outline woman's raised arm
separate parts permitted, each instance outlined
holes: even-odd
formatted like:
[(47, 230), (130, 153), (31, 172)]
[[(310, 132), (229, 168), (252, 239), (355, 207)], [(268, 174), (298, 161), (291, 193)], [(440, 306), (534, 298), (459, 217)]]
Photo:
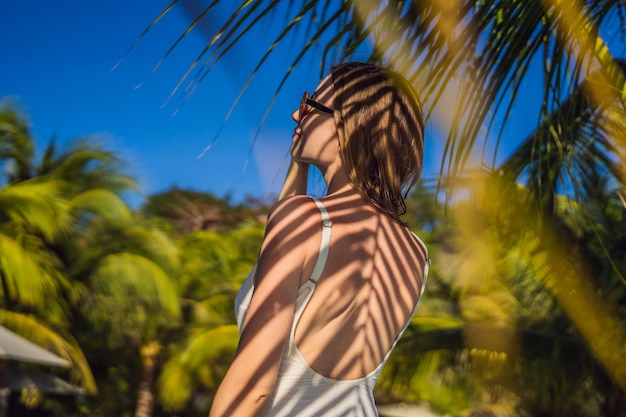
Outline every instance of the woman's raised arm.
[(307, 258), (306, 254), (309, 240), (315, 238), (315, 229), (319, 230), (319, 211), (311, 198), (299, 196), (283, 200), (274, 205), (268, 218), (268, 224), (257, 264), (254, 293), (243, 325), (239, 344), (233, 361), (218, 390), (209, 417), (237, 416), (242, 417), (263, 415), (271, 399), (284, 348), (288, 341), (295, 312), (295, 306), (303, 264)]
[(279, 201), (292, 196), (306, 194), (307, 188), (308, 175), (309, 165), (307, 164), (291, 160), (285, 180), (279, 197)]

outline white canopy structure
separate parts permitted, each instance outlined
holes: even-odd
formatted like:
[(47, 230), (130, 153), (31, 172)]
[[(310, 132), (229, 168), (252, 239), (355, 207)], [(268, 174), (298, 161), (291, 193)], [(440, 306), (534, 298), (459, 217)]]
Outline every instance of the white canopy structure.
[(12, 360), (33, 363), (50, 366), (67, 367), (71, 364), (68, 361), (50, 352), (22, 337), (0, 325), (0, 359)]

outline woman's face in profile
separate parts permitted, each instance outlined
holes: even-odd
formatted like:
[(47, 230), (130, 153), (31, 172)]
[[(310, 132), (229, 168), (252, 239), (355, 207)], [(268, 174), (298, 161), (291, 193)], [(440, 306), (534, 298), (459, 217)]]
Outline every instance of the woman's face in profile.
[[(293, 120), (298, 124), (294, 131), (291, 153), (293, 159), (300, 162), (307, 163), (317, 166), (326, 165), (335, 160), (339, 153), (339, 143), (333, 114), (328, 113), (313, 106), (309, 105), (302, 112), (300, 108), (292, 113)], [(312, 95), (311, 99), (325, 107), (333, 109), (333, 94), (332, 79), (329, 74), (320, 84)], [(304, 115), (300, 121), (300, 114)]]

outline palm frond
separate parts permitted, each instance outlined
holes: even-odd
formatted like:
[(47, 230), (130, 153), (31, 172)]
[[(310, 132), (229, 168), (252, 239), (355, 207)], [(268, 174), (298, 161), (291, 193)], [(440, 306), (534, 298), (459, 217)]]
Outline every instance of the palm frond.
[(95, 213), (104, 218), (108, 218), (126, 221), (131, 220), (131, 214), (128, 205), (117, 195), (110, 190), (100, 189), (92, 189), (83, 192), (73, 197), (68, 204), (70, 211)]
[(67, 181), (71, 183), (75, 193), (95, 188), (107, 189), (117, 193), (137, 190), (137, 184), (133, 178), (123, 173), (124, 163), (115, 153), (106, 150), (92, 138), (84, 138), (74, 141), (60, 154), (56, 156), (54, 147), (48, 148), (49, 152), (37, 169), (37, 177), (50, 177)]
[(25, 225), (33, 231), (41, 233), (51, 242), (55, 235), (58, 231), (66, 230), (70, 225), (67, 213), (67, 206), (64, 196), (64, 192), (67, 188), (67, 184), (63, 181), (53, 180), (46, 181), (32, 180), (8, 185), (0, 189), (0, 218), (6, 222), (14, 222)]
[(55, 279), (41, 263), (37, 256), (23, 247), (19, 242), (8, 236), (0, 233), (0, 280), (3, 299), (2, 303), (5, 307), (19, 305), (33, 307), (44, 305), (49, 298), (57, 296), (56, 292), (58, 288)]
[(159, 266), (146, 258), (128, 253), (108, 255), (101, 260), (91, 276), (91, 288), (94, 293), (109, 297), (115, 300), (126, 300), (133, 304), (143, 304), (158, 309), (174, 318), (179, 316), (179, 306), (178, 299), (170, 278)]
[(225, 368), (216, 367), (216, 359), (220, 359), (225, 354), (231, 355), (236, 348), (239, 334), (235, 325), (219, 327), (193, 335), (189, 339), (187, 345), (168, 360), (163, 369), (158, 382), (159, 397), (167, 410), (177, 410), (184, 406), (191, 398), (198, 385), (215, 390), (217, 382), (224, 376)]
[[(466, 0), (450, 5), (409, 1), (380, 2), (376, 1), (336, 3), (333, 8), (324, 9), (323, 2), (311, 1), (294, 8), (294, 2), (289, 2), (284, 29), (269, 45), (266, 53), (244, 83), (243, 92), (270, 52), (296, 28), (305, 28), (305, 37), (289, 68), (274, 95), (278, 94), (281, 85), (313, 44), (325, 42), (324, 57), (340, 49), (350, 49), (338, 55), (350, 56), (356, 47), (369, 38), (373, 41), (371, 60), (378, 62), (384, 61), (399, 70), (416, 83), (430, 115), (445, 122), (449, 131), (444, 150), (442, 169), (452, 175), (466, 165), (477, 142), (486, 140), (485, 125), (490, 126), (497, 114), (502, 120), (495, 146), (497, 151), (509, 115), (520, 88), (533, 70), (532, 62), (542, 58), (547, 64), (543, 69), (546, 80), (544, 87), (541, 110), (535, 117), (538, 122), (555, 108), (563, 97), (594, 68), (602, 67), (607, 70), (609, 84), (617, 91), (623, 91), (614, 60), (599, 33), (601, 26), (622, 18), (616, 11), (624, 8), (619, 2), (587, 1), (576, 15), (557, 2), (537, 0), (529, 2), (475, 1)], [(209, 57), (187, 91), (192, 92), (204, 78), (211, 67), (222, 60), (241, 39), (243, 35), (260, 26), (282, 7), (282, 2), (269, 1), (248, 3), (243, 1), (210, 38), (206, 48), (192, 64), (191, 71), (208, 52)], [(343, 27), (327, 38), (325, 29), (333, 22), (343, 22)], [(202, 11), (202, 18), (210, 17), (209, 8), (217, 7), (218, 0)], [(195, 19), (188, 31), (198, 25)], [(454, 89), (459, 93), (453, 99)], [(449, 106), (452, 99), (457, 105)]]
[(33, 161), (35, 151), (29, 128), (23, 116), (10, 103), (0, 102), (0, 160), (9, 160), (13, 164), (11, 168), (12, 172), (6, 173), (7, 181), (12, 182), (21, 179), (28, 179), (32, 177)]

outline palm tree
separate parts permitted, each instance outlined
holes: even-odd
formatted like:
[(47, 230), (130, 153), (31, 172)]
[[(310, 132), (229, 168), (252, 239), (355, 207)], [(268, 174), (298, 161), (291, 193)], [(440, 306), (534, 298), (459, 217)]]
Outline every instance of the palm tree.
[[(161, 330), (177, 320), (179, 310), (177, 296), (171, 280), (177, 269), (178, 255), (166, 235), (135, 218), (121, 196), (123, 192), (136, 189), (133, 180), (121, 172), (122, 164), (118, 157), (87, 140), (79, 140), (59, 155), (54, 144), (48, 145), (39, 164), (34, 161), (34, 147), (27, 125), (13, 107), (0, 110), (0, 155), (8, 161), (5, 185), (0, 190), (0, 279), (3, 298), (0, 304), (0, 317), (7, 326), (51, 348), (77, 366), (73, 370), (89, 393), (96, 393), (94, 377), (79, 344), (90, 348), (87, 353), (102, 352), (90, 344), (89, 338), (98, 330), (107, 329), (111, 345), (127, 343), (136, 348), (137, 357), (142, 357), (143, 377), (139, 382), (137, 416), (151, 415), (152, 379), (156, 371)], [(98, 367), (102, 362), (91, 357), (90, 362)]]
[(233, 302), (236, 292), (247, 275), (253, 268), (264, 232), (263, 225), (257, 222), (243, 225), (232, 231), (225, 233), (198, 231), (182, 237), (177, 243), (182, 257), (178, 284), (179, 294), (184, 313), (184, 320), (170, 349), (173, 353), (164, 365), (159, 380), (161, 401), (166, 409), (177, 410), (189, 408), (192, 398), (196, 405), (190, 408), (206, 408), (226, 370), (226, 366), (235, 351), (238, 339), (238, 332), (234, 320)]
[[(86, 321), (83, 327), (83, 337), (99, 341), (104, 346), (93, 346), (93, 353), (122, 350), (127, 352), (119, 361), (114, 358), (93, 356), (92, 360), (99, 366), (109, 370), (123, 365), (124, 361), (138, 361), (140, 377), (130, 376), (127, 387), (130, 392), (122, 390), (116, 394), (126, 398), (137, 390), (136, 417), (152, 416), (154, 381), (159, 366), (159, 356), (168, 331), (177, 325), (180, 313), (180, 307), (174, 280), (178, 267), (178, 253), (170, 240), (164, 233), (135, 217), (115, 221), (99, 218), (90, 222), (75, 243), (75, 247), (80, 249), (70, 261), (72, 268), (70, 275), (74, 281), (82, 283), (87, 289), (80, 301), (80, 312)], [(121, 404), (103, 404), (112, 412), (119, 412)], [(131, 385), (136, 380), (137, 386)], [(102, 398), (106, 402), (110, 398)]]
[(70, 205), (65, 196), (66, 182), (56, 179), (32, 179), (21, 181), (13, 180), (18, 176), (28, 176), (34, 151), (33, 143), (26, 124), (16, 110), (3, 106), (0, 110), (0, 157), (8, 163), (8, 171), (4, 172), (6, 181), (0, 190), (0, 289), (2, 296), (0, 303), (0, 322), (25, 337), (53, 351), (73, 363), (72, 374), (89, 393), (95, 393), (96, 387), (92, 374), (82, 351), (70, 332), (70, 304), (63, 294), (75, 291), (61, 268), (61, 261), (48, 247), (70, 228), (68, 210)]
[[(415, 318), (384, 371), (378, 389), (379, 401), (425, 401), (442, 414), (460, 415), (474, 408), (489, 408), (497, 415), (532, 415), (621, 416), (626, 398), (617, 378), (623, 357), (620, 347), (610, 344), (614, 357), (608, 357), (611, 368), (605, 368), (606, 352), (598, 352), (597, 340), (588, 340), (586, 326), (581, 326), (569, 309), (571, 302), (563, 299), (563, 290), (572, 291), (575, 300), (581, 300), (578, 291), (589, 287), (581, 284), (572, 273), (598, 254), (607, 254), (596, 238), (590, 238), (602, 224), (619, 231), (621, 216), (616, 200), (600, 214), (593, 231), (587, 219), (590, 209), (563, 196), (557, 198), (555, 218), (564, 244), (556, 249), (546, 247), (544, 234), (554, 233), (551, 227), (543, 228), (536, 224), (546, 220), (534, 209), (535, 201), (532, 193), (495, 170), (488, 181), (480, 180), (466, 184), (467, 197), (450, 206), (436, 229), (425, 233), (434, 261), (425, 298)], [(612, 269), (601, 279), (604, 283), (600, 293), (611, 294), (606, 302), (611, 315), (584, 300), (575, 305), (582, 314), (600, 321), (599, 331), (618, 336), (626, 321), (626, 288)], [(624, 269), (624, 234), (616, 236), (609, 254), (615, 261), (617, 270)], [(570, 244), (565, 236), (576, 236)], [(615, 195), (611, 189), (606, 189), (607, 196)], [(599, 268), (596, 273), (605, 275)]]
[(88, 364), (81, 349), (71, 334), (68, 324), (70, 320), (70, 306), (61, 293), (74, 291), (67, 278), (60, 270), (58, 258), (46, 248), (46, 239), (55, 235), (61, 223), (58, 215), (62, 208), (63, 202), (59, 196), (59, 182), (26, 182), (0, 187), (0, 289), (2, 296), (0, 303), (0, 322), (7, 327), (40, 345), (46, 347), (68, 360), (75, 365), (72, 369), (73, 377), (91, 394), (97, 390)]
[[(603, 94), (601, 98), (595, 97), (589, 84), (597, 83), (598, 75), (594, 74), (563, 101), (562, 106), (545, 120), (543, 125), (526, 139), (503, 165), (503, 171), (513, 179), (525, 182), (533, 197), (532, 207), (538, 214), (538, 223), (535, 228), (539, 235), (538, 252), (550, 254), (547, 273), (539, 274), (545, 287), (553, 294), (581, 337), (580, 343), (586, 348), (579, 349), (586, 360), (580, 362), (588, 365), (578, 371), (587, 370), (604, 395), (601, 407), (603, 415), (618, 415), (626, 403), (626, 366), (622, 341), (626, 339), (625, 329), (626, 319), (626, 256), (623, 206), (618, 198), (625, 187), (621, 161), (624, 157), (619, 138), (624, 133), (615, 131), (615, 120), (626, 119), (624, 109), (611, 93)], [(600, 329), (592, 325), (595, 319), (604, 322)], [(617, 60), (622, 72), (626, 69), (625, 61)]]

